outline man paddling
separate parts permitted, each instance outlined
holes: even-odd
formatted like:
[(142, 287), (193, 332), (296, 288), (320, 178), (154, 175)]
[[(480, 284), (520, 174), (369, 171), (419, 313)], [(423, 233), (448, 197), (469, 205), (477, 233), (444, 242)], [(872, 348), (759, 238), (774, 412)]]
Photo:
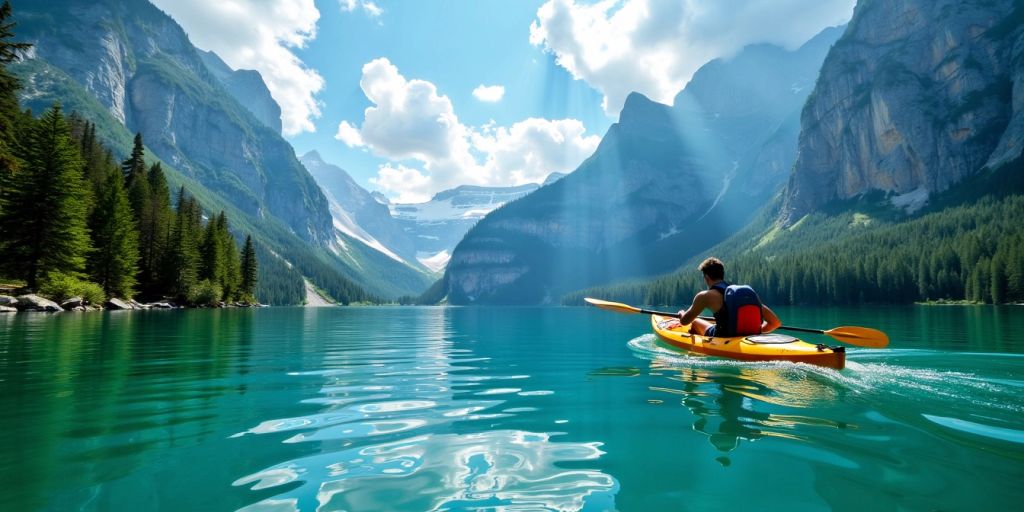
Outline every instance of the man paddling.
[[(710, 256), (698, 266), (709, 289), (697, 293), (689, 309), (679, 311), (681, 325), (690, 324), (690, 332), (701, 335), (725, 337), (760, 334), (770, 332), (781, 326), (781, 322), (770, 308), (762, 304), (754, 291), (748, 286), (729, 285), (724, 279), (724, 264), (718, 259)], [(708, 309), (713, 312), (715, 319), (714, 323), (698, 318), (703, 309)]]

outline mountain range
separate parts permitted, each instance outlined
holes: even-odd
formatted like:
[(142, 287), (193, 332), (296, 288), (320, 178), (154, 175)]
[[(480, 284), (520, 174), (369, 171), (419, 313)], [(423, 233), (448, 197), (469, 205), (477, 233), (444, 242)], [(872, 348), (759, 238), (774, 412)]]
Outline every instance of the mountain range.
[(619, 279), (654, 275), (672, 270), (688, 257), (720, 241), (742, 227), (784, 184), (795, 157), (801, 107), (813, 88), (821, 63), (843, 28), (829, 28), (793, 52), (771, 45), (748, 46), (731, 59), (713, 61), (700, 68), (670, 106), (657, 103), (635, 92), (628, 97), (619, 119), (604, 136), (596, 152), (568, 177), (502, 207), (479, 222), (456, 247), (441, 285), (450, 302), (458, 304), (501, 303), (532, 304), (557, 302), (566, 291)]
[[(289, 283), (277, 303), (300, 303), (311, 286), (342, 302), (387, 300), (427, 292), (421, 300), (461, 304), (550, 304), (579, 289), (623, 281), (640, 282), (671, 272), (711, 251), (742, 259), (747, 268), (821, 246), (885, 226), (916, 222), (947, 207), (968, 206), (989, 190), (1017, 191), (1024, 144), (1024, 7), (1016, 0), (859, 0), (849, 26), (828, 28), (795, 50), (761, 43), (703, 65), (669, 106), (633, 92), (593, 155), (567, 176), (553, 175), (544, 183), (509, 187), (456, 186), (421, 204), (394, 204), (360, 186), (349, 174), (312, 151), (299, 158), (281, 134), (281, 110), (258, 72), (233, 69), (214, 53), (197, 49), (172, 19), (145, 0), (54, 0), (16, 6), (17, 36), (33, 45), (25, 60), (10, 67), (23, 82), (22, 103), (38, 112), (56, 102), (97, 124), (97, 134), (121, 159), (129, 152), (133, 132), (143, 135), (151, 160), (162, 162), (171, 186), (184, 186), (211, 214), (224, 209), (239, 233), (253, 233), (258, 243), (262, 283)], [(1005, 248), (960, 254), (956, 269), (946, 251), (940, 263), (924, 262), (922, 294), (955, 286), (930, 287), (929, 281), (986, 281), (1003, 262), (983, 276), (963, 268), (1010, 259)], [(906, 269), (885, 264), (874, 272), (889, 275)], [(868, 271), (852, 268), (851, 277)]]
[[(133, 132), (141, 133), (152, 158), (163, 162), (169, 181), (173, 187), (184, 186), (211, 212), (225, 210), (238, 230), (255, 234), (261, 250), (262, 273), (277, 272), (300, 289), (305, 278), (338, 301), (376, 300), (421, 292), (431, 281), (430, 274), (366, 247), (361, 240), (337, 226), (327, 199), (280, 132), (280, 110), (257, 71), (233, 70), (216, 55), (195, 48), (177, 22), (148, 2), (140, 0), (58, 0), (17, 5), (18, 37), (33, 45), (26, 59), (12, 67), (23, 83), (22, 103), (39, 112), (56, 102), (97, 124), (97, 134), (121, 159), (129, 152)], [(305, 296), (297, 292), (280, 300), (286, 303), (300, 303)]]
[(562, 298), (564, 303), (580, 304), (586, 295), (644, 304), (685, 304), (703, 284), (695, 268), (700, 257), (711, 253), (726, 259), (729, 278), (752, 284), (769, 303), (798, 304), (901, 303), (932, 300), (995, 303), (1024, 301), (1024, 225), (1019, 220), (1024, 192), (1024, 73), (1024, 4), (1018, 1), (859, 1), (845, 33), (831, 49), (801, 115), (796, 159), (785, 188), (736, 234), (686, 262), (679, 271), (648, 281), (638, 280), (576, 291)]
[[(392, 203), (385, 196), (365, 190), (342, 168), (324, 161), (316, 150), (304, 154), (300, 159), (323, 189), (330, 203), (335, 225), (341, 231), (386, 255), (417, 269), (429, 272), (442, 272), (453, 249), (473, 225), (496, 208), (537, 190), (541, 185), (534, 184), (506, 187), (488, 187), (465, 185), (439, 192), (429, 201), (422, 203)], [(551, 172), (544, 184), (553, 183), (565, 175)]]

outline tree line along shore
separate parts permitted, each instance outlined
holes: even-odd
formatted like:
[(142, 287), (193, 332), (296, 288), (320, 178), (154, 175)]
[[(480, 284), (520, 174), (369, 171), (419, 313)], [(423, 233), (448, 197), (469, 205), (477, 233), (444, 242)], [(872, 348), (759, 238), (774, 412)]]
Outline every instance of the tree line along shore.
[(147, 166), (141, 134), (136, 134), (131, 155), (120, 163), (97, 138), (95, 125), (73, 113), (68, 117), (57, 103), (37, 118), (30, 110), (22, 110), (16, 96), (21, 84), (7, 69), (29, 46), (12, 41), (11, 6), (6, 2), (0, 5), (0, 312), (193, 307), (242, 306), (259, 305), (255, 295), (258, 265), (252, 236), (246, 236), (240, 251), (224, 212), (208, 212), (181, 186), (173, 196), (159, 162)]

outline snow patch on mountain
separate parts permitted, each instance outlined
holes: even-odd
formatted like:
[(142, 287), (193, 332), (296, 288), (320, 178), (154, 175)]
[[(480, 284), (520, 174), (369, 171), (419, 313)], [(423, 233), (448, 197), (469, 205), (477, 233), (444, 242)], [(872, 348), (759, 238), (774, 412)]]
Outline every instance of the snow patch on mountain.
[(433, 254), (426, 252), (421, 252), (417, 253), (417, 258), (419, 262), (429, 269), (435, 272), (440, 272), (444, 270), (451, 257), (451, 256), (448, 250), (443, 250)]
[(389, 204), (392, 214), (395, 218), (420, 222), (459, 220), (477, 220), (506, 203), (523, 196), (539, 188), (538, 184), (527, 184), (514, 187), (485, 187), (465, 185), (438, 193), (430, 201), (422, 203), (411, 203)]

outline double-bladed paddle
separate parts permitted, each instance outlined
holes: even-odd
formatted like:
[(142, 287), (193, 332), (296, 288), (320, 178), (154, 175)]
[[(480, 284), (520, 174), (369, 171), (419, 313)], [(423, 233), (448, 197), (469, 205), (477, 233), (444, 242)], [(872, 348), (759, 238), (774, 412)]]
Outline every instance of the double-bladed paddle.
[[(780, 326), (779, 329), (794, 331), (823, 334), (847, 344), (871, 348), (882, 348), (888, 345), (889, 341), (888, 337), (884, 332), (874, 329), (855, 326), (842, 326), (826, 330), (784, 326)], [(639, 308), (625, 304), (590, 298), (585, 298), (586, 302), (599, 308), (622, 313), (633, 314), (643, 314), (665, 316), (679, 318), (678, 313), (657, 311)], [(713, 320), (713, 317), (702, 316), (701, 319)]]

